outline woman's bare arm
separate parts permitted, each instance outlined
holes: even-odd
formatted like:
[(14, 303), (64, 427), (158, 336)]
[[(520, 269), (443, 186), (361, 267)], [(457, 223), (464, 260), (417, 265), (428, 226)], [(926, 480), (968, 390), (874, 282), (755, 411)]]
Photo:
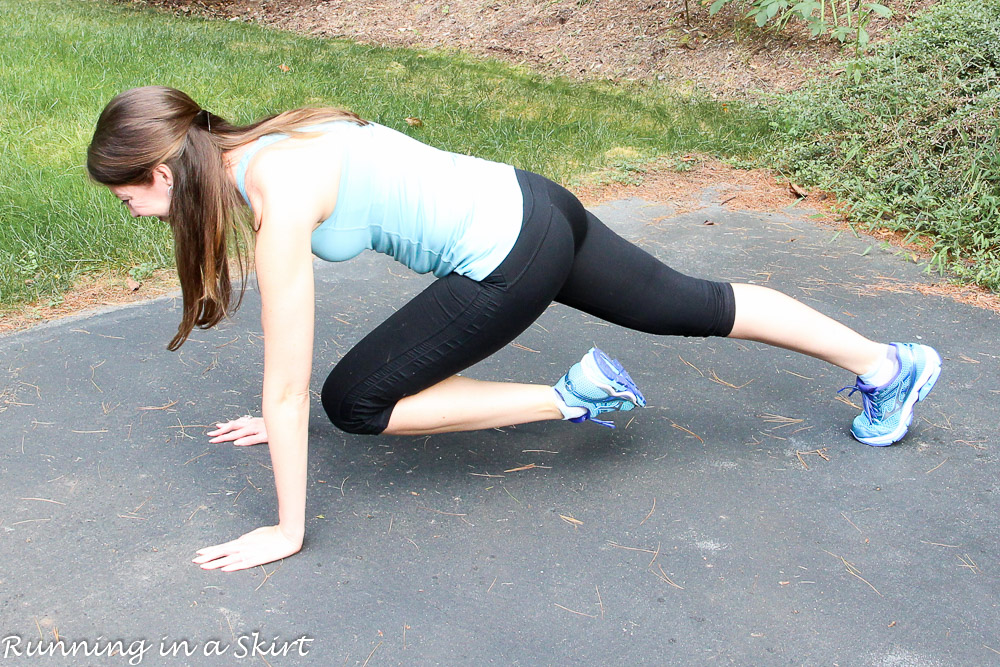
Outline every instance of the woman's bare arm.
[(194, 561), (206, 569), (240, 570), (283, 558), (301, 549), (304, 533), (306, 492), (307, 438), (310, 399), (309, 388), (312, 360), (314, 313), (314, 291), (310, 235), (317, 217), (316, 202), (303, 191), (303, 183), (286, 159), (278, 157), (256, 167), (254, 181), (267, 186), (254, 188), (248, 183), (248, 191), (260, 224), (256, 242), (255, 262), (262, 303), (261, 315), (265, 342), (265, 356), (262, 408), (278, 498), (278, 524), (257, 529), (233, 541), (200, 550)]

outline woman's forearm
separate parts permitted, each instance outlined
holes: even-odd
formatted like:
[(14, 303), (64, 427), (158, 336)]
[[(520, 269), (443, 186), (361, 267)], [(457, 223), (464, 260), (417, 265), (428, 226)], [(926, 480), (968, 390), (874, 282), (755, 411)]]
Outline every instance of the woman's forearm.
[(301, 540), (304, 534), (306, 491), (307, 454), (309, 407), (309, 396), (307, 391), (301, 394), (270, 399), (265, 393), (263, 405), (263, 414), (268, 435), (270, 452), (278, 502), (279, 526), (288, 539)]

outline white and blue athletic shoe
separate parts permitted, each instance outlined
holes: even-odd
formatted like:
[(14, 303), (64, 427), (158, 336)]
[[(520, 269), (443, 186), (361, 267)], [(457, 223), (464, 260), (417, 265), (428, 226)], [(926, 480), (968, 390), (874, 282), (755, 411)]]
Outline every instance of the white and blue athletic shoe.
[(904, 437), (912, 420), (914, 404), (924, 399), (936, 383), (941, 371), (941, 358), (934, 349), (926, 345), (907, 343), (891, 343), (896, 351), (900, 367), (897, 376), (884, 386), (878, 387), (866, 384), (859, 378), (854, 387), (846, 387), (840, 391), (850, 389), (850, 395), (857, 391), (861, 393), (864, 411), (854, 419), (851, 431), (853, 436), (862, 443), (874, 446), (885, 446), (893, 444)]
[(612, 359), (596, 347), (590, 350), (578, 363), (574, 364), (555, 386), (555, 390), (568, 406), (584, 408), (587, 412), (583, 415), (569, 420), (575, 422), (592, 421), (614, 429), (614, 424), (608, 421), (597, 419), (598, 415), (612, 411), (627, 411), (647, 405), (645, 399), (627, 372), (620, 363)]

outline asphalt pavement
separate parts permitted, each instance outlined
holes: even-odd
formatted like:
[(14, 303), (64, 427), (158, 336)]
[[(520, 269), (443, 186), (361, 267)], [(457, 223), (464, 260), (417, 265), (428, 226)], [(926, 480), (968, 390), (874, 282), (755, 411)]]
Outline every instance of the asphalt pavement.
[[(0, 659), (4, 664), (283, 665), (563, 665), (567, 664), (944, 666), (1000, 664), (1000, 621), (997, 404), (1000, 397), (1000, 316), (932, 293), (928, 286), (942, 281), (897, 249), (818, 223), (796, 208), (772, 213), (731, 212), (715, 206), (679, 216), (664, 206), (628, 199), (594, 209), (608, 224), (680, 270), (701, 276), (775, 286), (880, 341), (920, 341), (936, 347), (945, 361), (941, 377), (902, 444), (879, 449), (854, 442), (848, 431), (857, 409), (837, 390), (854, 382), (846, 372), (792, 353), (737, 341), (658, 338), (621, 329), (555, 305), (514, 343), (468, 372), (471, 377), (551, 384), (594, 343), (621, 360), (650, 401), (647, 409), (617, 416), (618, 429), (558, 422), (422, 438), (354, 436), (335, 430), (315, 399), (311, 419), (306, 543), (300, 555), (242, 573), (205, 572), (190, 562), (196, 550), (277, 520), (267, 448), (209, 444), (206, 432), (215, 421), (259, 412), (263, 348), (255, 290), (235, 318), (210, 331), (196, 331), (178, 354), (164, 349), (180, 317), (177, 296), (56, 322), (0, 339)], [(328, 370), (351, 345), (429, 282), (381, 256), (368, 254), (345, 264), (317, 264), (317, 321), (313, 389), (318, 392)], [(63, 658), (56, 637), (78, 654)]]

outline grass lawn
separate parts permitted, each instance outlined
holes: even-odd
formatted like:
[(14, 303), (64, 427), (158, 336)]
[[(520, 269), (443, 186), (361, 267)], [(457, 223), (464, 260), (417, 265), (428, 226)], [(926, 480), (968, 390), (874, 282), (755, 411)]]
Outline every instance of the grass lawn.
[[(94, 0), (0, 0), (0, 225), (0, 310), (38, 299), (57, 301), (81, 273), (143, 271), (172, 264), (168, 227), (156, 220), (131, 220), (108, 192), (88, 182), (84, 173), (85, 149), (99, 112), (111, 97), (129, 87), (161, 83), (183, 89), (211, 111), (240, 123), (291, 107), (318, 104), (342, 106), (441, 148), (507, 162), (565, 182), (630, 154), (637, 160), (679, 151), (750, 157), (768, 134), (767, 122), (752, 110), (674, 95), (664, 88), (549, 80), (526, 70), (449, 53), (376, 48), (335, 40), (310, 38), (239, 23), (175, 17), (161, 12)], [(422, 127), (409, 127), (406, 117), (421, 118)]]

